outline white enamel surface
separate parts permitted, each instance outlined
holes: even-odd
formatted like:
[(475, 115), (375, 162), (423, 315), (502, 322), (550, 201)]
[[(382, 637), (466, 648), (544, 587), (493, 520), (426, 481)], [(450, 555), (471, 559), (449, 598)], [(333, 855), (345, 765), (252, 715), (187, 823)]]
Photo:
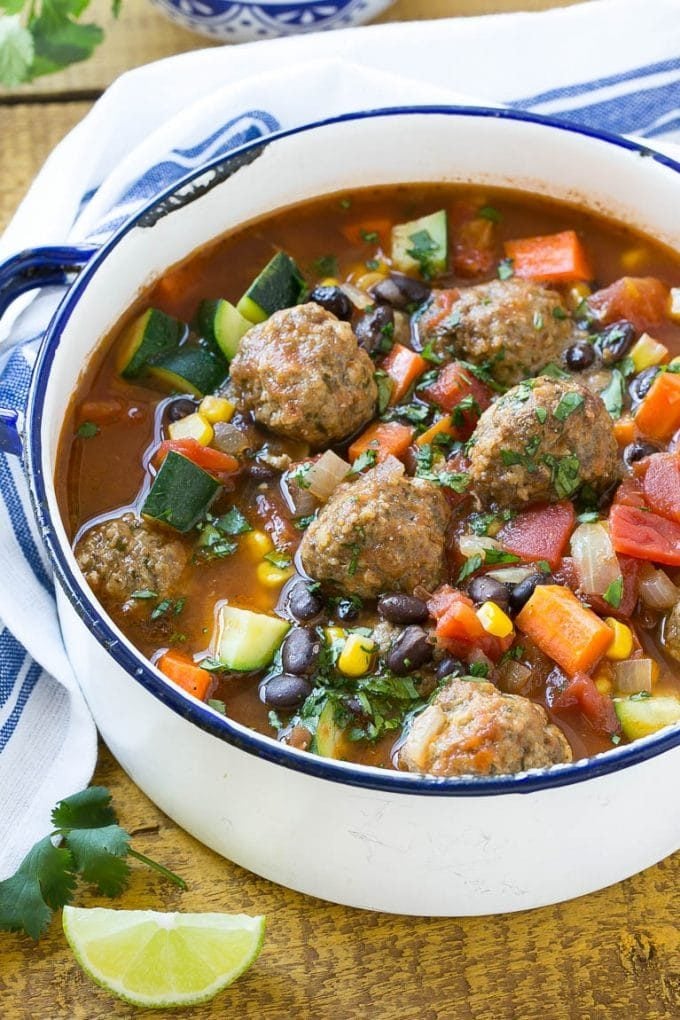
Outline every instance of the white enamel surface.
[[(415, 914), (479, 914), (537, 906), (603, 887), (655, 862), (680, 846), (680, 807), (676, 794), (680, 748), (598, 779), (531, 794), (457, 798), (377, 792), (315, 778), (266, 762), (226, 744), (178, 716), (129, 677), (89, 632), (62, 595), (60, 606), (67, 648), (100, 730), (130, 776), (174, 819), (217, 851), (258, 873), (299, 890), (351, 905)], [(419, 115), (350, 122), (277, 141), (261, 157), (204, 196), (146, 229), (136, 229), (125, 237), (90, 282), (66, 328), (54, 361), (41, 425), (44, 475), (51, 479), (62, 414), (82, 365), (143, 284), (202, 244), (242, 223), (313, 195), (341, 191), (366, 184), (450, 180), (514, 186), (581, 203), (612, 214), (680, 249), (679, 182), (676, 173), (634, 153), (554, 128), (484, 118)], [(47, 498), (54, 521), (59, 519), (52, 490)], [(61, 524), (56, 537), (67, 547)]]

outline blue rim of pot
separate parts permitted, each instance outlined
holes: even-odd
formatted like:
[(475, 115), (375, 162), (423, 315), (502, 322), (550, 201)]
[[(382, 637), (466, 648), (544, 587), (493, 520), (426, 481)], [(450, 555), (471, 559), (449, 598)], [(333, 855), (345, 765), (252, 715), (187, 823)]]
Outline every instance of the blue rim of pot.
[(26, 428), (26, 465), (35, 515), (41, 527), (56, 574), (73, 608), (115, 661), (148, 692), (172, 710), (210, 734), (246, 752), (279, 765), (332, 782), (390, 793), (461, 797), (534, 793), (585, 781), (637, 765), (680, 745), (680, 727), (568, 764), (514, 774), (489, 777), (435, 777), (340, 762), (299, 751), (230, 720), (175, 687), (137, 651), (127, 647), (81, 578), (75, 574), (56, 536), (48, 506), (39, 427), (51, 367), (65, 327), (90, 280), (120, 241), (157, 207), (212, 169), (223, 168), (255, 149), (263, 149), (281, 139), (351, 121), (361, 121), (380, 117), (441, 115), (462, 118), (483, 118), (524, 122), (593, 139), (645, 156), (680, 175), (680, 162), (625, 138), (552, 118), (509, 109), (447, 105), (416, 105), (356, 111), (285, 130), (254, 140), (202, 166), (168, 188), (122, 226), (87, 265), (65, 297), (48, 328), (35, 367), (27, 411)]

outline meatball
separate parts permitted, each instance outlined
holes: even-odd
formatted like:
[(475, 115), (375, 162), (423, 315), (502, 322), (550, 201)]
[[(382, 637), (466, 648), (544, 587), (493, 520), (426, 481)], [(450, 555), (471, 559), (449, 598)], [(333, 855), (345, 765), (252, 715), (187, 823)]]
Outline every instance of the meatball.
[(439, 488), (431, 482), (405, 477), (403, 465), (392, 457), (353, 481), (340, 485), (305, 533), (300, 548), (302, 564), (306, 572), (328, 590), (370, 598), (386, 592), (412, 592), (418, 584), (433, 589), (443, 580), (445, 572), (445, 532), (449, 516), (448, 506)]
[(618, 471), (618, 450), (610, 417), (600, 397), (576, 381), (537, 377), (512, 388), (483, 413), (478, 422), (469, 448), (471, 487), (483, 504), (499, 503), (509, 507), (520, 508), (532, 502), (554, 502), (573, 496), (581, 487), (588, 486), (596, 492), (603, 492), (616, 480)]
[(507, 774), (572, 761), (572, 753), (568, 741), (559, 728), (550, 723), (544, 708), (523, 697), (500, 693), (492, 683), (453, 680), (440, 691), (429, 706), (414, 719), (398, 755), (399, 767), (405, 770), (441, 776)]
[(77, 562), (92, 590), (105, 601), (123, 603), (136, 591), (149, 590), (161, 597), (170, 593), (175, 586), (187, 562), (188, 554), (182, 543), (160, 530), (155, 530), (130, 512), (121, 517), (110, 519), (90, 528), (80, 540), (75, 550)]
[(350, 435), (373, 416), (377, 398), (377, 388), (374, 378), (374, 367), (368, 354), (359, 347), (351, 326), (315, 303), (311, 302), (274, 313), (268, 320), (248, 331), (242, 339), (239, 351), (231, 363), (231, 392), (245, 409), (251, 410), (259, 423), (284, 436), (316, 446), (327, 445)]
[[(419, 336), (424, 347), (428, 342), (435, 353), (442, 357), (459, 357), (477, 364), (488, 364), (493, 377), (504, 386), (514, 385), (527, 375), (533, 375), (551, 361), (559, 361), (566, 348), (583, 336), (569, 317), (562, 298), (558, 292), (537, 284), (518, 279), (510, 279), (505, 281), (495, 280), (455, 292), (449, 291), (435, 291), (431, 302), (419, 320)], [(460, 297), (451, 300), (457, 292)]]
[(679, 662), (680, 662), (680, 601), (671, 610), (665, 620), (663, 631), (664, 648), (667, 654)]

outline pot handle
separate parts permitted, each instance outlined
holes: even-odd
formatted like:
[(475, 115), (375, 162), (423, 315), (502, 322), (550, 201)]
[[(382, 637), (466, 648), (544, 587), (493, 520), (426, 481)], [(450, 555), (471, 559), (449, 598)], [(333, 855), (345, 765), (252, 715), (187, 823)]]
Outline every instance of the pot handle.
[[(0, 266), (0, 318), (15, 299), (25, 292), (47, 286), (58, 286), (69, 285), (75, 276), (89, 261), (98, 250), (97, 246), (83, 245), (79, 246), (58, 246), (29, 249), (10, 258)], [(19, 416), (15, 410), (0, 408), (0, 452), (20, 456), (23, 451), (19, 425)]]

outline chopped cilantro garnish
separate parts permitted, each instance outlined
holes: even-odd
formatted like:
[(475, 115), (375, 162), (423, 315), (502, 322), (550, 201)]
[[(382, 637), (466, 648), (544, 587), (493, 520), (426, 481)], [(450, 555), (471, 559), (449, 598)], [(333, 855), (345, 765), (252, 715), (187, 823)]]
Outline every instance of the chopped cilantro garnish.
[(393, 382), (386, 372), (378, 370), (374, 373), (374, 377), (378, 391), (378, 410), (381, 414), (385, 412), (389, 404), (393, 388)]
[(563, 499), (571, 496), (578, 488), (580, 484), (580, 459), (574, 455), (569, 455), (558, 460), (550, 455), (543, 457), (545, 463), (552, 469), (552, 483), (558, 496)]
[(158, 592), (150, 589), (140, 589), (132, 592), (130, 598), (138, 600), (144, 600), (153, 599), (158, 597)]
[(311, 484), (308, 477), (312, 466), (309, 462), (303, 462), (296, 467), (295, 470), (288, 474), (288, 480), (293, 482), (301, 489), (309, 489)]
[(99, 426), (92, 422), (86, 421), (80, 425), (76, 431), (76, 435), (80, 438), (86, 439), (91, 438), (99, 434), (100, 430)]
[(367, 259), (365, 263), (366, 268), (371, 271), (375, 271), (379, 269), (380, 263), (377, 259)]
[(434, 274), (433, 270), (432, 259), (433, 253), (439, 251), (439, 245), (432, 237), (428, 230), (419, 230), (408, 237), (414, 247), (407, 249), (407, 254), (418, 263), (420, 272), (424, 279), (431, 279)]
[(353, 463), (348, 474), (351, 476), (360, 474), (364, 469), (372, 467), (376, 464), (378, 453), (376, 449), (369, 448), (359, 455)]
[(253, 529), (243, 514), (238, 508), (234, 506), (226, 513), (214, 521), (214, 526), (224, 534), (234, 536), (252, 531)]
[(476, 554), (466, 559), (457, 577), (457, 583), (460, 583), (477, 571), (483, 564), (484, 560), (481, 554)]
[(617, 369), (613, 369), (610, 384), (599, 394), (612, 418), (616, 420), (620, 418), (623, 408), (625, 387), (623, 374)]
[(335, 255), (327, 254), (319, 257), (313, 260), (312, 267), (315, 274), (322, 277), (337, 277), (339, 273), (338, 259)]
[(551, 362), (546, 365), (538, 374), (538, 375), (556, 379), (569, 379), (569, 374), (563, 370), (555, 363)]
[(316, 513), (308, 515), (295, 518), (293, 521), (294, 526), (299, 530), (306, 530), (309, 526), (316, 518)]
[(223, 700), (217, 699), (208, 699), (207, 704), (216, 711), (225, 716), (226, 716), (226, 706)]
[(292, 560), (290, 553), (279, 550), (274, 550), (264, 555), (263, 559), (282, 571), (291, 566)]
[(544, 424), (547, 418), (547, 412), (545, 408), (538, 406), (535, 410), (535, 416), (538, 421), (541, 425)]
[(555, 306), (552, 310), (552, 315), (554, 319), (560, 320), (564, 320), (568, 318), (567, 312), (560, 306)]
[(469, 665), (469, 675), (476, 678), (487, 678), (489, 674), (489, 664), (482, 662), (474, 662)]
[(376, 243), (379, 239), (379, 235), (377, 231), (367, 231), (361, 228), (360, 235), (363, 241), (370, 244)]
[(578, 523), (592, 523), (598, 521), (600, 518), (600, 513), (596, 510), (587, 510), (578, 515), (576, 519)]
[(502, 221), (502, 215), (495, 207), (488, 205), (484, 205), (478, 211), (477, 216), (490, 221), (494, 223), (498, 223)]
[(498, 264), (497, 270), (498, 278), (502, 281), (510, 279), (514, 274), (514, 266), (512, 258), (503, 258)]
[(610, 583), (603, 595), (605, 601), (614, 608), (619, 608), (623, 595), (623, 577), (620, 576)]
[(270, 710), (268, 714), (268, 722), (270, 726), (277, 731), (282, 729), (283, 727), (281, 720), (276, 711)]
[(573, 392), (567, 392), (562, 396), (553, 413), (555, 418), (561, 421), (565, 421), (569, 416), (584, 406), (585, 398), (581, 393)]
[(433, 349), (433, 341), (429, 341), (420, 352), (421, 356), (426, 360), (436, 365), (441, 365), (445, 359), (442, 355), (436, 353)]

